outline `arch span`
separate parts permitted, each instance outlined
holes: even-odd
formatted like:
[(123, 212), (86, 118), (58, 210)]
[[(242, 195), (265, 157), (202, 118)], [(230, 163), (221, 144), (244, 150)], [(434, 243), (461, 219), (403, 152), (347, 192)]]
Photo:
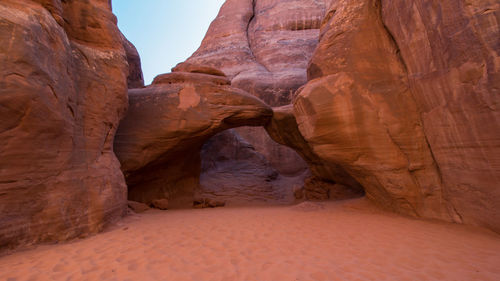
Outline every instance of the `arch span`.
[(200, 151), (204, 142), (217, 133), (227, 129), (242, 126), (264, 126), (272, 116), (272, 109), (259, 99), (239, 89), (232, 87), (228, 79), (219, 72), (194, 67), (187, 69), (180, 69), (175, 72), (158, 76), (151, 85), (143, 88), (129, 90), (129, 109), (126, 116), (121, 122), (115, 138), (114, 150), (121, 163), (129, 191), (129, 199), (149, 204), (156, 199), (165, 198), (169, 200), (171, 207), (192, 207), (194, 190), (198, 184), (201, 166)]

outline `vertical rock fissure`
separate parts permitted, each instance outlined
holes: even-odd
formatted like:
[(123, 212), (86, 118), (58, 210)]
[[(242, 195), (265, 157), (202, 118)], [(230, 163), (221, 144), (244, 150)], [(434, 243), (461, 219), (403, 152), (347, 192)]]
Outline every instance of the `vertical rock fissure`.
[[(411, 97), (418, 106), (413, 96), (410, 84), (409, 71), (406, 63), (403, 57), (399, 46), (395, 38), (387, 25), (385, 24), (383, 14), (383, 7), (382, 0), (378, 0), (379, 11), (379, 15), (382, 25), (384, 29), (388, 35), (390, 40), (394, 45), (396, 49), (396, 55), (398, 59), (401, 63), (404, 68), (408, 85), (408, 88), (411, 94)], [(424, 133), (424, 138), (427, 146), (429, 150), (431, 156), (436, 167), (440, 182), (442, 183), (442, 174), (440, 168), (432, 150), (426, 134)], [(423, 125), (422, 117), (420, 115), (420, 121)]]
[[(400, 61), (404, 68), (405, 73), (409, 91), (410, 91), (411, 97), (417, 106), (418, 109), (418, 103), (416, 103), (410, 83), (409, 72), (407, 65), (401, 53), (400, 48), (395, 38), (389, 28), (384, 21), (382, 7), (382, 0), (378, 0), (380, 8), (380, 19), (385, 30), (389, 37), (389, 38), (394, 45), (397, 51), (396, 52), (399, 61)], [(441, 184), (442, 182), (442, 174), (440, 168), (432, 150), (427, 136), (424, 130), (424, 138), (429, 151), (434, 163), (435, 163), (436, 168), (439, 178)], [(423, 122), (420, 111), (419, 113), (420, 121), (423, 127)]]
[(256, 14), (256, 1), (258, 0), (252, 0), (252, 16), (249, 18), (246, 30), (247, 41), (248, 43), (250, 54), (255, 61), (257, 63), (263, 67), (267, 72), (270, 72), (270, 70), (262, 63), (258, 60), (253, 51), (253, 46), (250, 34), (250, 30), (252, 22), (255, 20)]
[(256, 60), (256, 58), (253, 51), (252, 44), (250, 36), (250, 31), (249, 31), (251, 24), (255, 18), (255, 1), (257, 0), (252, 0), (252, 14), (248, 21), (246, 29), (247, 43), (248, 41), (249, 50), (252, 57)]
[(402, 65), (406, 74), (407, 79), (409, 82), (408, 77), (408, 68), (406, 63), (403, 57), (402, 56), (400, 48), (395, 38), (390, 30), (386, 24), (385, 24), (383, 16), (383, 7), (382, 0), (377, 0), (377, 5), (379, 10), (378, 12), (380, 21), (381, 21), (383, 27), (389, 38), (389, 39), (395, 47), (396, 51), (396, 55), (398, 59)]
[[(397, 59), (403, 68), (406, 80), (406, 87), (410, 93), (410, 97), (415, 104), (417, 104), (413, 97), (409, 83), (409, 74), (407, 66), (401, 54), (400, 48), (394, 36), (385, 23), (383, 19), (383, 7), (382, 0), (376, 0), (375, 6), (378, 10), (377, 13), (382, 26), (390, 41), (393, 45), (396, 51), (395, 55)], [(406, 157), (408, 162), (408, 169), (411, 161), (410, 158), (398, 144), (394, 139), (388, 129), (387, 133), (392, 142), (393, 142)], [(425, 141), (430, 151), (430, 147), (426, 137), (424, 133)], [(419, 116), (419, 120), (422, 124), (421, 116)], [(438, 171), (439, 176), (441, 181), (440, 171)], [(435, 161), (434, 157), (433, 159), (434, 163)], [(380, 119), (383, 124), (384, 122)], [(411, 172), (410, 169), (407, 170)], [(432, 158), (433, 156), (431, 152)]]
[(424, 137), (426, 144), (428, 148), (437, 172), (439, 178), (441, 195), (441, 200), (445, 201), (445, 203), (441, 205), (446, 206), (448, 210), (452, 213), (451, 215), (453, 220), (458, 223), (463, 223), (463, 219), (461, 214), (460, 214), (448, 195), (443, 187), (443, 178), (440, 166), (436, 159), (433, 151), (431, 148), (430, 143), (427, 137), (427, 134), (424, 133)]

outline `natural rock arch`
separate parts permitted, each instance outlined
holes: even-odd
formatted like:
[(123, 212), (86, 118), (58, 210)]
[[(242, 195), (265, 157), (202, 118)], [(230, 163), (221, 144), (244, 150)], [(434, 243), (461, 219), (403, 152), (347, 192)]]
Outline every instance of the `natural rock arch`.
[(172, 207), (187, 207), (193, 205), (193, 193), (199, 181), (201, 160), (200, 151), (204, 142), (217, 133), (227, 129), (242, 126), (264, 126), (272, 116), (272, 109), (257, 98), (239, 89), (230, 86), (230, 81), (214, 68), (193, 67), (184, 70), (189, 72), (179, 71), (157, 76), (151, 86), (129, 90), (129, 111), (120, 124), (115, 140), (115, 152), (122, 165), (129, 191), (129, 199), (150, 204), (153, 200), (163, 198), (169, 199)]
[[(174, 72), (157, 76), (150, 86), (129, 90), (129, 109), (126, 117), (122, 120), (116, 136), (114, 149), (120, 161), (127, 182), (130, 200), (151, 204), (154, 200), (168, 199), (171, 208), (192, 206), (195, 192), (199, 186), (201, 170), (200, 152), (204, 143), (213, 136), (225, 130), (242, 126), (263, 126), (276, 142), (296, 150), (309, 165), (313, 174), (305, 183), (304, 196), (308, 199), (327, 199), (331, 197), (338, 198), (361, 194), (363, 188), (339, 166), (328, 166), (310, 149), (298, 130), (291, 105), (272, 109), (259, 99), (239, 89), (230, 86), (230, 82), (222, 72), (210, 67), (184, 64), (174, 68)], [(278, 175), (261, 157), (244, 145), (236, 148), (239, 154), (247, 152), (244, 158), (250, 158), (258, 165), (257, 170), (245, 172), (264, 173), (265, 181), (274, 181)], [(225, 134), (226, 142), (215, 141), (215, 145), (231, 146), (233, 142), (242, 145), (242, 140), (231, 141), (235, 134)], [(237, 181), (245, 181), (244, 177), (240, 179), (236, 168), (231, 166), (229, 173), (234, 173)], [(250, 178), (252, 186), (260, 184), (254, 178)], [(226, 153), (229, 158), (237, 158), (233, 153)], [(298, 180), (302, 188), (304, 176)], [(293, 194), (290, 187), (286, 192)], [(214, 184), (220, 184), (224, 181), (218, 181)], [(294, 184), (298, 181), (286, 183)], [(336, 182), (343, 183), (336, 186)], [(219, 146), (218, 150), (224, 149)]]

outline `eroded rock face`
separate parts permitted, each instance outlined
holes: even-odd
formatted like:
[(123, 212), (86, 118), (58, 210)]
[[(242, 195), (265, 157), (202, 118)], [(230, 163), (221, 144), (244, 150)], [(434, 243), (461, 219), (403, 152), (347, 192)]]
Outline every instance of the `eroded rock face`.
[(404, 214), (486, 226), (499, 231), (500, 217), (494, 206), (500, 202), (499, 189), (494, 187), (500, 174), (498, 170), (499, 114), (495, 107), (499, 100), (498, 89), (499, 78), (498, 71), (499, 30), (495, 15), (499, 4), (492, 1), (470, 1), (467, 6), (461, 1), (442, 1), (435, 5), (419, 0), (410, 1), (341, 0), (332, 2), (321, 28), (320, 41), (308, 69), (309, 81), (297, 97), (294, 108), (300, 131), (313, 150), (323, 161), (341, 167), (364, 187), (368, 197), (383, 206)]
[(241, 126), (261, 126), (267, 122), (272, 115), (272, 111), (265, 103), (243, 91), (230, 86), (228, 78), (203, 73), (176, 72), (157, 76), (152, 85), (141, 89), (133, 89), (129, 91), (129, 111), (120, 125), (115, 142), (115, 151), (122, 165), (129, 189), (129, 199), (149, 204), (154, 200), (165, 198), (169, 200), (169, 208), (192, 207), (194, 191), (199, 184), (200, 166), (200, 150), (204, 142), (217, 133), (230, 128)]
[(406, 67), (410, 89), (419, 109), (424, 131), (441, 175), (446, 201), (453, 206), (461, 221), (468, 224), (477, 224), (488, 227), (500, 232), (500, 213), (498, 209), (500, 201), (500, 130), (500, 28), (499, 17), (500, 3), (494, 0), (460, 1), (440, 1), (431, 4), (421, 0), (398, 1), (382, 1), (382, 9), (383, 21), (394, 38), (402, 59)]
[[(199, 49), (186, 61), (187, 63), (208, 65), (222, 70), (231, 80), (233, 86), (244, 90), (260, 98), (271, 106), (280, 106), (290, 104), (292, 92), (307, 82), (306, 70), (308, 62), (318, 41), (319, 27), (325, 11), (324, 1), (310, 0), (227, 0), (220, 11), (218, 16), (212, 23)], [(289, 148), (277, 144), (271, 140), (262, 128), (239, 128), (234, 131), (246, 142), (250, 143), (280, 174), (288, 176), (296, 176), (304, 172), (308, 167), (299, 155)], [(256, 176), (255, 182), (262, 180)]]
[(139, 88), (144, 87), (144, 80), (142, 70), (140, 57), (138, 52), (134, 45), (126, 38), (122, 34), (122, 39), (127, 58), (128, 66), (127, 84), (129, 89), (135, 88)]
[[(342, 193), (347, 195), (342, 198), (347, 198), (349, 193), (355, 197), (363, 194), (363, 189), (361, 185), (339, 165), (334, 163), (326, 162), (313, 151), (311, 147), (300, 133), (295, 116), (293, 114), (293, 105), (287, 105), (273, 108), (273, 117), (270, 122), (266, 124), (265, 128), (271, 138), (278, 143), (294, 149), (308, 164), (312, 175), (304, 183), (304, 187), (305, 197), (309, 199), (338, 199), (343, 196), (330, 196), (329, 190), (334, 190), (330, 193)], [(315, 190), (319, 190), (324, 196), (317, 196)], [(335, 188), (340, 188), (336, 192)]]
[(315, 153), (328, 163), (341, 166), (363, 186), (368, 197), (383, 206), (405, 214), (451, 219), (448, 208), (441, 204), (444, 200), (442, 192), (442, 184), (425, 137), (416, 104), (409, 90), (404, 66), (397, 54), (397, 48), (381, 21), (379, 1), (365, 0), (350, 0), (348, 1), (334, 1), (329, 12), (332, 16), (323, 23), (320, 43), (310, 63), (308, 71), (310, 81), (299, 94), (295, 102), (294, 108), (300, 131)]
[(306, 173), (300, 174), (294, 177), (284, 176), (274, 169), (271, 163), (249, 143), (244, 140), (239, 134), (232, 129), (219, 133), (204, 144), (202, 150), (202, 166), (200, 180), (200, 188), (195, 191), (195, 198), (206, 198), (216, 201), (223, 201), (230, 205), (280, 204), (293, 203), (294, 199), (292, 195), (291, 189), (297, 182), (303, 183)]
[(320, 24), (324, 14), (325, 6), (323, 1), (307, 0), (273, 0), (269, 1), (257, 0), (227, 0), (223, 6), (218, 16), (211, 25), (201, 46), (186, 62), (213, 66), (221, 70), (230, 77), (234, 86), (245, 90), (252, 94), (257, 96), (270, 105), (277, 106), (289, 104), (291, 93), (307, 81), (305, 70), (308, 62), (317, 44)]
[(127, 204), (129, 209), (131, 210), (135, 213), (142, 213), (150, 209), (149, 206), (143, 203), (139, 202), (132, 201), (128, 201), (128, 203)]
[(54, 1), (2, 0), (0, 4), (0, 224), (0, 248), (45, 241), (64, 240), (99, 231), (108, 223), (120, 217), (126, 210), (126, 188), (120, 165), (113, 152), (113, 138), (119, 121), (127, 107), (127, 63), (121, 35), (118, 29), (108, 1)]

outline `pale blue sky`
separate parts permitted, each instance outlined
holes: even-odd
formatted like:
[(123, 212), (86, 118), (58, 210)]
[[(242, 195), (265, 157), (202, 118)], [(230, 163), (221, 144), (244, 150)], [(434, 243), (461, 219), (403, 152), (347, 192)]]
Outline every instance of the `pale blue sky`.
[(143, 71), (146, 84), (150, 84), (152, 80), (156, 75), (169, 72), (172, 67), (188, 58), (199, 46), (211, 22), (216, 16), (224, 1), (225, 0), (113, 0), (113, 11), (118, 19), (118, 26), (125, 35), (137, 48), (141, 58)]

